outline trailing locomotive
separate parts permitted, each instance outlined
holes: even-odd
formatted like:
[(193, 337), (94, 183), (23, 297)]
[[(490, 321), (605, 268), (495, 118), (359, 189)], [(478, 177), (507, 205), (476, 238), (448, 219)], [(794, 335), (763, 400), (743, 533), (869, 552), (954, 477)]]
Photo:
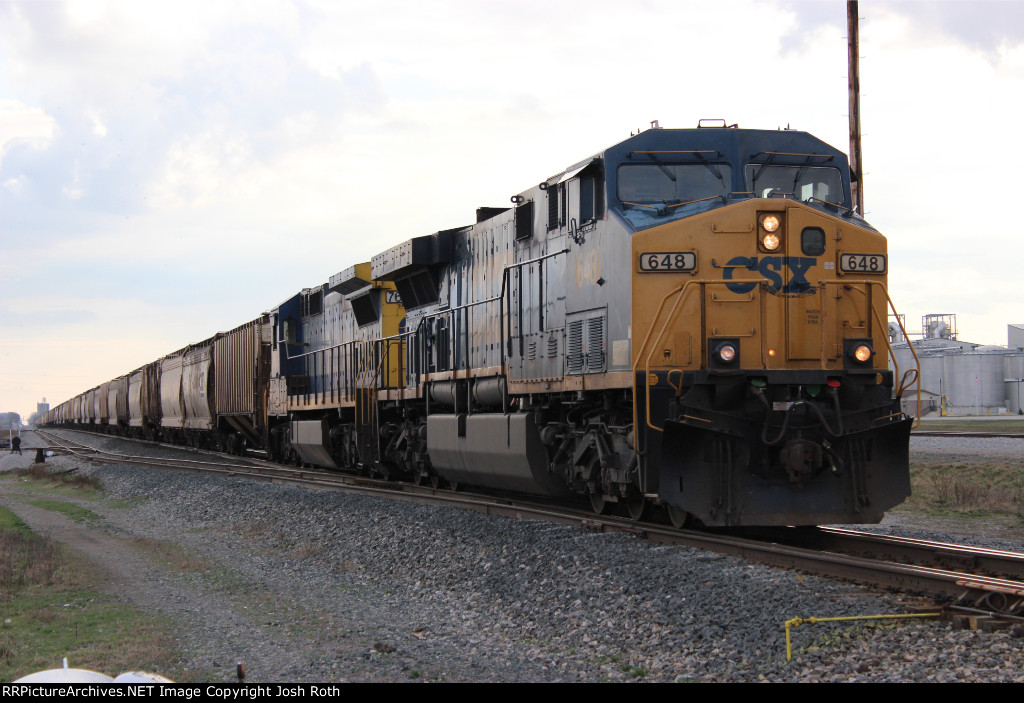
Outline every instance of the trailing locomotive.
[[(598, 513), (617, 507), (641, 520), (652, 506), (664, 506), (675, 525), (693, 518), (707, 525), (872, 523), (909, 495), (908, 444), (911, 420), (900, 411), (899, 398), (915, 374), (908, 372), (897, 385), (889, 364), (886, 240), (851, 209), (849, 169), (844, 154), (805, 132), (752, 130), (724, 127), (644, 131), (512, 197), (509, 208), (480, 208), (474, 224), (411, 239), (288, 299), (267, 313), (241, 371), (252, 394), (242, 421), (223, 421), (220, 406), (202, 408), (202, 419), (163, 392), (162, 434), (264, 446), (275, 459), (306, 463), (560, 498), (584, 497)], [(239, 374), (238, 359), (201, 356), (202, 344), (164, 358), (160, 374), (183, 389), (201, 381), (183, 381), (190, 356), (209, 361), (208, 374)], [(58, 422), (93, 423), (71, 400), (55, 410)], [(144, 422), (132, 405), (128, 426)]]

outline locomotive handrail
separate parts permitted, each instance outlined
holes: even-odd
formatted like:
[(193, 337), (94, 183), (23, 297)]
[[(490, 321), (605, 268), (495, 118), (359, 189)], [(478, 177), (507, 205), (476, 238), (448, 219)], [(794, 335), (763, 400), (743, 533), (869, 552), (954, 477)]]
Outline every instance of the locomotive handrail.
[[(898, 325), (916, 362), (916, 375), (911, 383), (916, 384), (917, 388), (916, 394), (917, 398), (917, 413), (913, 430), (920, 426), (921, 420), (921, 404), (920, 359), (910, 341), (905, 328), (886, 288), (881, 281), (864, 279), (862, 280), (844, 280), (843, 283), (862, 283), (881, 287)], [(899, 367), (893, 347), (886, 334), (885, 339), (888, 350), (893, 362), (895, 372), (894, 377), (899, 377)], [(897, 394), (900, 398), (906, 388), (903, 384), (904, 379), (900, 379), (900, 386), (897, 390)], [(872, 312), (880, 328), (884, 326), (876, 311), (872, 306)]]
[[(569, 247), (537, 257), (505, 265), (502, 270), (502, 283), (498, 295), (487, 298), (437, 310), (421, 319), (417, 331), (426, 319), (442, 317), (450, 317), (455, 313), (477, 306), (497, 302), (502, 303), (508, 296), (510, 273), (513, 269), (519, 269), (524, 266), (542, 262), (548, 259), (571, 252)], [(502, 356), (500, 365), (504, 366), (508, 356), (512, 353), (506, 350), (506, 337), (505, 306), (500, 306), (499, 329), (501, 333), (500, 346)], [(508, 330), (508, 342), (511, 342), (511, 330)], [(453, 356), (450, 365), (453, 369), (455, 365)], [(450, 344), (451, 353), (454, 354), (454, 345)], [(467, 368), (469, 361), (467, 348), (466, 358)], [(469, 339), (467, 335), (466, 343), (468, 348)]]
[[(675, 316), (675, 312), (682, 301), (687, 288), (695, 284), (704, 284), (707, 280), (695, 280), (691, 279), (670, 290), (662, 299), (653, 319), (655, 323), (660, 317), (669, 298), (678, 293), (679, 297), (676, 303), (658, 335), (658, 340), (662, 337), (668, 324)], [(638, 395), (637, 378), (640, 356), (647, 347), (655, 326), (653, 321), (637, 353), (637, 360), (632, 366), (634, 405), (633, 426), (637, 424), (635, 399)], [(645, 422), (648, 427), (657, 431), (665, 431), (653, 425), (650, 420), (650, 393), (645, 391)], [(650, 359), (654, 351), (650, 351), (645, 359), (644, 377), (646, 383), (650, 372)], [(638, 435), (634, 432), (634, 452), (637, 448)], [(701, 321), (703, 329), (703, 317)]]

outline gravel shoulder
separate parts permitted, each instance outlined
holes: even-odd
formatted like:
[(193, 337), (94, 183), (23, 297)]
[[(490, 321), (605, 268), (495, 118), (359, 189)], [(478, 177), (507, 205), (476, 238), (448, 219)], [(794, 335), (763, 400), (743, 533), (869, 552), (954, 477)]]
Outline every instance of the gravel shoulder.
[[(792, 633), (797, 657), (785, 662), (785, 619), (908, 612), (917, 600), (681, 547), (656, 546), (622, 535), (592, 533), (580, 528), (487, 516), (457, 510), (193, 474), (112, 465), (78, 467), (103, 481), (106, 498), (82, 504), (103, 518), (86, 526), (27, 504), (15, 481), (0, 482), (0, 499), (37, 531), (69, 544), (106, 569), (109, 591), (139, 607), (172, 616), (182, 657), (174, 666), (206, 681), (233, 681), (236, 662), (246, 662), (247, 682), (414, 681), (1024, 681), (1024, 638), (951, 629), (947, 623), (920, 621), (889, 625), (840, 624), (801, 627)], [(956, 527), (941, 520), (928, 525), (896, 512), (885, 521), (894, 530), (956, 534)], [(1011, 529), (985, 538), (1020, 550), (1023, 536)], [(98, 440), (113, 449), (140, 454), (139, 447), (112, 438)], [(157, 556), (161, 547), (189, 557), (170, 565)], [(78, 465), (70, 457), (53, 457), (47, 463), (66, 470)], [(0, 456), (0, 471), (31, 457)]]

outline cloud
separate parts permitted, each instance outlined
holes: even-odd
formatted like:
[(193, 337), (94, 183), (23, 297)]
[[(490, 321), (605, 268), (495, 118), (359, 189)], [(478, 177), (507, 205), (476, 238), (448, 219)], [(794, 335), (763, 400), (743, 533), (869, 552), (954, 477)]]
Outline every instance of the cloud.
[[(913, 2), (909, 1), (880, 3), (884, 8), (907, 18), (913, 25), (915, 35), (936, 40), (952, 39), (993, 59), (998, 58), (999, 48), (1021, 44), (1024, 40), (1024, 3), (1005, 0), (986, 0), (952, 1), (944, 2)], [(861, 15), (871, 6), (864, 2), (861, 6)]]
[(19, 146), (32, 151), (45, 150), (52, 142), (58, 130), (56, 121), (42, 109), (30, 106), (18, 100), (12, 99), (0, 99), (0, 169), (2, 169), (4, 153)]
[(342, 115), (376, 109), (384, 99), (372, 67), (362, 63), (329, 76), (307, 62), (294, 49), (303, 24), (316, 18), (288, 3), (248, 3), (244, 19), (238, 20), (229, 3), (177, 3), (172, 10), (149, 3), (22, 3), (0, 6), (0, 39), (10, 46), (4, 79), (35, 99), (36, 107), (10, 100), (0, 103), (0, 156), (0, 207), (5, 213), (5, 225), (60, 241), (92, 235), (110, 223), (97, 221), (86, 213), (139, 215), (166, 207), (226, 201), (225, 195), (240, 197), (252, 212), (267, 195), (246, 175), (274, 169), (274, 162), (300, 147), (336, 140)]
[(97, 319), (95, 311), (80, 309), (58, 309), (50, 308), (41, 310), (25, 311), (21, 309), (15, 310), (0, 304), (0, 327), (9, 330), (16, 328), (40, 328), (47, 329), (55, 326), (78, 325), (90, 323)]
[[(956, 44), (984, 55), (990, 63), (999, 63), (1006, 51), (1024, 43), (1024, 3), (1011, 0), (946, 0), (935, 2), (923, 2), (916, 0), (866, 0), (859, 4), (859, 25), (861, 42), (877, 28), (894, 21), (903, 22), (907, 28), (900, 34), (906, 48), (926, 48), (930, 46)], [(777, 5), (792, 16), (794, 24), (786, 31), (784, 44), (799, 50), (807, 48), (818, 30), (826, 27), (840, 29), (842, 38), (847, 36), (846, 3), (809, 0), (783, 0)]]

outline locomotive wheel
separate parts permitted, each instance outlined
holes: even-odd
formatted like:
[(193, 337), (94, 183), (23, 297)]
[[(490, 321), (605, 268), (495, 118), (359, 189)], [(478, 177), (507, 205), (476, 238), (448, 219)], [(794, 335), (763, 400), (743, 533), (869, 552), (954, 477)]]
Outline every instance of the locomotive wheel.
[(690, 514), (684, 511), (667, 504), (666, 507), (670, 521), (674, 528), (680, 529), (687, 525), (690, 520)]
[(593, 492), (589, 494), (590, 501), (593, 512), (599, 515), (606, 515), (612, 510), (613, 504), (605, 500), (602, 493)]
[(634, 521), (641, 521), (648, 518), (650, 511), (650, 504), (642, 494), (634, 494), (625, 501), (625, 505), (627, 513), (630, 519)]

